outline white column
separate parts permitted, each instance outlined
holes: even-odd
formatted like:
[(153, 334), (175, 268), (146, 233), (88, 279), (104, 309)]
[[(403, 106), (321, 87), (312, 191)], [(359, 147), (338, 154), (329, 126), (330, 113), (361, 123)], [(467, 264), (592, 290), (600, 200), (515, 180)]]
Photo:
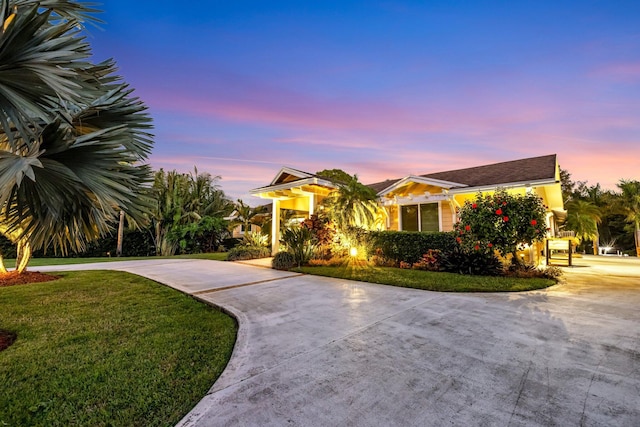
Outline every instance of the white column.
[(316, 202), (315, 194), (310, 194), (309, 197), (309, 217), (315, 213), (315, 200)]
[(271, 233), (272, 239), (272, 255), (275, 255), (279, 251), (280, 229), (281, 222), (280, 211), (280, 201), (274, 198), (272, 208), (272, 229)]

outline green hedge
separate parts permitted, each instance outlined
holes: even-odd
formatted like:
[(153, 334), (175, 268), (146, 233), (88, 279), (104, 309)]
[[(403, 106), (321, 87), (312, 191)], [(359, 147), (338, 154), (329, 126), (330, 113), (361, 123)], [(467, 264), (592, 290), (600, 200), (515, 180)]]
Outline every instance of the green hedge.
[(455, 234), (452, 232), (445, 232), (429, 233), (397, 231), (373, 231), (368, 233), (368, 247), (371, 255), (378, 255), (398, 263), (402, 261), (412, 264), (419, 261), (426, 252), (430, 249), (436, 249), (446, 253), (452, 252), (456, 246)]
[(237, 246), (228, 251), (227, 258), (228, 261), (233, 261), (254, 259), (265, 258), (271, 256), (271, 252), (269, 248), (265, 247), (257, 247)]

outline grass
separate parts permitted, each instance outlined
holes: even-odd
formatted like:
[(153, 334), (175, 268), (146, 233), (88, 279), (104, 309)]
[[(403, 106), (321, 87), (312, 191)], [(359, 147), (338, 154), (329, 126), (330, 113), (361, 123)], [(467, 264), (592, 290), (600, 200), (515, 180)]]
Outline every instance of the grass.
[(107, 271), (61, 273), (62, 279), (50, 282), (0, 288), (0, 328), (16, 332), (18, 337), (13, 345), (0, 353), (0, 426), (36, 425), (57, 426), (80, 425), (103, 426), (154, 426), (175, 425), (203, 397), (227, 364), (234, 344), (237, 328), (232, 318), (179, 292), (147, 279), (121, 272)]
[(526, 291), (545, 288), (557, 283), (553, 280), (540, 278), (520, 278), (462, 275), (453, 273), (435, 272), (385, 267), (343, 265), (334, 267), (320, 266), (295, 268), (295, 270), (303, 273), (344, 279), (426, 290), (446, 292), (503, 292)]
[[(198, 254), (180, 255), (168, 257), (160, 257), (156, 256), (146, 257), (102, 257), (80, 258), (32, 258), (29, 262), (28, 267), (33, 267), (53, 265), (61, 265), (80, 264), (106, 262), (126, 261), (137, 260), (162, 259), (173, 259), (177, 258), (190, 259), (203, 259), (225, 261), (227, 256), (226, 252), (220, 253), (204, 253)], [(15, 268), (15, 259), (7, 259), (3, 261), (7, 268)]]

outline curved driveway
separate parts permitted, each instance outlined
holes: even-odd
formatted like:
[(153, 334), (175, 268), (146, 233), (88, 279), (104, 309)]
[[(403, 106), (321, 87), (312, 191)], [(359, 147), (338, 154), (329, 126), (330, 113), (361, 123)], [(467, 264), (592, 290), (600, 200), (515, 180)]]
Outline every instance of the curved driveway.
[(636, 259), (605, 259), (601, 257), (577, 261), (588, 266), (566, 269), (565, 283), (543, 291), (503, 294), (466, 294), (438, 293), (288, 273), (234, 263), (196, 260), (159, 260), (42, 268), (38, 270), (109, 268), (127, 271), (157, 280), (231, 312), (240, 320), (239, 336), (229, 366), (202, 401), (179, 424), (183, 426), (440, 426), (445, 425), (468, 426), (636, 426), (640, 425), (640, 262)]

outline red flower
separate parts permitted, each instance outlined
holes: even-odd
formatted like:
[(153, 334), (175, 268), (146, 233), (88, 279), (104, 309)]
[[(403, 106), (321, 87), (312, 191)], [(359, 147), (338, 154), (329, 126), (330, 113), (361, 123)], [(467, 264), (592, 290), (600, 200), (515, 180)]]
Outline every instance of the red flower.
[(507, 204), (506, 200), (505, 202), (502, 203), (503, 206), (506, 206)]
[(479, 245), (475, 245), (474, 248), (475, 250), (479, 250), (480, 249)]
[(534, 219), (531, 220), (531, 225), (533, 226), (537, 225), (537, 221)]
[(492, 243), (488, 243), (488, 247), (490, 248), (494, 246), (493, 245)]
[(461, 238), (459, 237), (456, 238), (457, 243), (461, 243)]
[(465, 225), (465, 229), (466, 231), (470, 231), (471, 228), (470, 225)]
[(500, 208), (495, 211), (496, 215), (502, 215), (502, 211)]
[(473, 209), (476, 209), (477, 208), (477, 204), (475, 203), (473, 203), (472, 206)]
[(508, 222), (509, 221), (509, 217), (508, 216), (504, 216), (503, 219), (504, 222)]

